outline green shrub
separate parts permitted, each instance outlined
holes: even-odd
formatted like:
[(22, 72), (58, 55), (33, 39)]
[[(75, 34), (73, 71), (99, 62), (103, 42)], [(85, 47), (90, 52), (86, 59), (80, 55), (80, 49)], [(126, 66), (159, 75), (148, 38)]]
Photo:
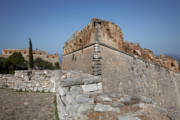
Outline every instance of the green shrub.
[(60, 69), (60, 67), (59, 62), (56, 62), (54, 68), (56, 69)]
[(6, 59), (1, 57), (0, 58), (0, 73), (6, 73), (6, 72), (4, 64)]
[(34, 65), (36, 69), (39, 69), (41, 70), (46, 69), (54, 69), (53, 65), (51, 65), (53, 64), (49, 62), (44, 60), (41, 58), (37, 58), (36, 60), (35, 58)]
[(25, 61), (25, 60), (21, 53), (15, 52), (7, 58), (0, 58), (0, 71), (1, 75), (3, 73), (9, 74), (13, 74), (15, 70), (26, 70), (27, 68), (27, 61)]

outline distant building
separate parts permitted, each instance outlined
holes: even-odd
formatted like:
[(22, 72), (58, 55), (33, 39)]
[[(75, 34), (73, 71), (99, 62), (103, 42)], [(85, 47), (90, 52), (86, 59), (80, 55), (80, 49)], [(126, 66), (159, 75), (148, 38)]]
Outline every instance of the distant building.
[[(43, 50), (33, 50), (33, 56), (34, 60), (38, 58), (42, 58), (44, 60), (54, 64), (54, 63), (59, 62), (59, 55), (57, 54), (48, 54)], [(15, 52), (20, 52), (23, 56), (25, 59), (26, 60), (28, 61), (29, 57), (29, 49), (2, 49), (2, 55), (1, 53), (0, 57), (4, 57), (6, 58), (11, 55)]]

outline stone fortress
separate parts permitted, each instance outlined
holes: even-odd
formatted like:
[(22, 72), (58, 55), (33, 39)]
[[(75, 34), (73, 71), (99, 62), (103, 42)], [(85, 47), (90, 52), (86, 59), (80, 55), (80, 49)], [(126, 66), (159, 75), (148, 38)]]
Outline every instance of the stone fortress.
[[(145, 48), (141, 48), (138, 44), (126, 42), (123, 37), (122, 30), (116, 24), (106, 21), (95, 18), (91, 20), (91, 22), (82, 30), (77, 32), (65, 43), (64, 48), (63, 55), (65, 56), (81, 49), (83, 50), (83, 47), (86, 47), (97, 42), (98, 42), (107, 46), (112, 47), (112, 48), (120, 51), (135, 57), (138, 58), (142, 59), (146, 61), (150, 61), (156, 64), (166, 67), (171, 70), (178, 72), (179, 70), (179, 66), (177, 61), (170, 57), (165, 55), (155, 56), (151, 50)], [(94, 47), (97, 48), (98, 50), (98, 47)], [(65, 68), (67, 67), (65, 66), (64, 66)]]
[[(54, 64), (54, 63), (59, 62), (59, 55), (57, 54), (48, 54), (43, 50), (33, 50), (33, 57), (34, 59), (38, 58), (42, 58), (44, 60)], [(15, 52), (20, 52), (23, 56), (25, 59), (26, 60), (28, 61), (29, 55), (29, 49), (2, 49), (2, 55), (1, 53), (0, 57), (5, 57), (5, 58), (11, 55)]]
[(111, 22), (95, 18), (82, 30), (77, 32), (65, 43), (63, 52), (62, 67), (63, 70), (79, 70), (96, 76), (100, 76), (103, 82), (103, 91), (107, 93), (110, 92), (118, 92), (123, 95), (125, 94), (132, 95), (142, 95), (151, 98), (157, 102), (159, 106), (168, 107), (180, 107), (180, 81), (179, 66), (177, 61), (170, 57), (163, 55), (155, 56), (151, 50), (145, 48), (141, 48), (138, 44), (131, 43), (124, 41), (122, 30), (115, 24)]

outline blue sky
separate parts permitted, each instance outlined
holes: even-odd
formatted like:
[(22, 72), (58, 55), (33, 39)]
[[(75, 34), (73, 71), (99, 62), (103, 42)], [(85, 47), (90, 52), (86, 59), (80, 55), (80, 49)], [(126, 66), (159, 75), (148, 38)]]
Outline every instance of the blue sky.
[(121, 27), (124, 35), (125, 40), (130, 42), (139, 43), (141, 47), (148, 48), (152, 50), (157, 54), (164, 53), (179, 54), (180, 52), (180, 0), (0, 0), (0, 49), (5, 48), (28, 48), (28, 38), (31, 37), (33, 44), (34, 49), (38, 48), (39, 49), (45, 50), (49, 53), (62, 53), (62, 48), (66, 40), (68, 40), (75, 31), (80, 30), (90, 22), (91, 18), (95, 17), (111, 21), (117, 24)]

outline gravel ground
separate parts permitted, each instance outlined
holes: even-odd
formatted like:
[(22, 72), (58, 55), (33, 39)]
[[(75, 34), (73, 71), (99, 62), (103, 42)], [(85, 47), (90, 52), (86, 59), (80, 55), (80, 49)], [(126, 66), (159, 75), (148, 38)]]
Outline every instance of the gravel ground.
[(0, 120), (55, 120), (55, 107), (53, 102), (54, 98), (54, 94), (52, 93), (26, 92), (16, 92), (10, 89), (0, 89)]

